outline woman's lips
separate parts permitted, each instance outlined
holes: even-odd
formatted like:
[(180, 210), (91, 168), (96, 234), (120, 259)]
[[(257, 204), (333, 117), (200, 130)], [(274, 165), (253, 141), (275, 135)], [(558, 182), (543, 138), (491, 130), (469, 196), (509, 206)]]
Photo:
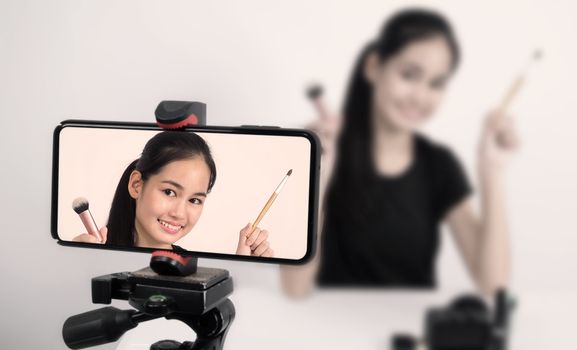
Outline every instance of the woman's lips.
[(170, 234), (175, 234), (179, 232), (183, 227), (182, 225), (177, 225), (173, 223), (168, 222), (163, 220), (158, 219), (160, 226), (164, 231)]
[(412, 120), (418, 120), (422, 119), (422, 113), (419, 111), (411, 109), (406, 109), (408, 110), (401, 110), (401, 114), (405, 119)]
[(406, 106), (398, 105), (397, 108), (398, 112), (402, 118), (413, 121), (417, 121), (423, 119), (424, 115), (424, 111), (420, 108), (415, 106)]

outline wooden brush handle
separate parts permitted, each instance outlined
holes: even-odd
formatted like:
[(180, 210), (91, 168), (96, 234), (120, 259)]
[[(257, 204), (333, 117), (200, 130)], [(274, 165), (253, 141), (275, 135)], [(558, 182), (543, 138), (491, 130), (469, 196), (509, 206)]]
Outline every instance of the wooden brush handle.
[(246, 236), (247, 240), (252, 234), (266, 213), (272, 205), (278, 194), (278, 193), (274, 192), (270, 197), (269, 199), (254, 222), (252, 226), (250, 233)]
[(505, 113), (509, 105), (520, 89), (524, 82), (524, 76), (519, 76), (514, 82), (513, 84), (508, 91), (499, 108), (499, 111), (503, 114)]

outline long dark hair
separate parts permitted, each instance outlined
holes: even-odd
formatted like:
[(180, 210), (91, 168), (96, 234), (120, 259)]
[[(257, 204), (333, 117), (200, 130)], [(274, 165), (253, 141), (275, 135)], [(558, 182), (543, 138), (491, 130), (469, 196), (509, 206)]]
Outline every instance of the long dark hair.
[[(332, 218), (357, 218), (362, 219), (363, 212), (372, 204), (366, 199), (371, 190), (370, 184), (375, 181), (376, 176), (372, 163), (372, 141), (371, 124), (372, 88), (365, 78), (364, 73), (364, 66), (368, 55), (374, 52), (378, 55), (380, 62), (384, 62), (399, 52), (411, 43), (440, 35), (446, 39), (452, 54), (452, 70), (456, 68), (460, 58), (459, 47), (452, 29), (447, 20), (440, 14), (425, 9), (408, 9), (395, 14), (385, 23), (377, 39), (367, 44), (361, 52), (354, 67), (347, 91), (343, 111), (344, 118), (342, 131), (338, 141), (335, 170), (327, 191), (326, 203), (327, 213)], [(353, 197), (356, 201), (354, 206), (347, 205)]]
[(164, 166), (173, 161), (202, 157), (210, 171), (210, 177), (207, 192), (211, 191), (216, 179), (216, 166), (207, 143), (199, 136), (193, 133), (176, 131), (164, 131), (157, 134), (147, 142), (140, 157), (129, 164), (121, 176), (113, 198), (107, 225), (108, 233), (106, 244), (114, 245), (133, 246), (135, 242), (134, 232), (135, 226), (136, 201), (131, 197), (128, 191), (128, 186), (131, 173), (135, 170), (140, 171), (143, 181), (161, 171)]

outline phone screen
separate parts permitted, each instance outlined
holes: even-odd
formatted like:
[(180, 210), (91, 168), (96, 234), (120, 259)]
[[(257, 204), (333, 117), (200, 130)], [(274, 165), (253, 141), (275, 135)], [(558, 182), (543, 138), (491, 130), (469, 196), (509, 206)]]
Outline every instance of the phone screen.
[[(314, 136), (305, 130), (205, 127), (174, 131), (161, 130), (152, 124), (113, 124), (76, 121), (64, 123), (55, 129), (54, 148), (52, 234), (63, 244), (125, 250), (150, 251), (164, 249), (192, 255), (230, 259), (304, 262), (312, 253), (316, 224), (318, 144)], [(87, 212), (97, 231), (91, 233), (78, 210)]]

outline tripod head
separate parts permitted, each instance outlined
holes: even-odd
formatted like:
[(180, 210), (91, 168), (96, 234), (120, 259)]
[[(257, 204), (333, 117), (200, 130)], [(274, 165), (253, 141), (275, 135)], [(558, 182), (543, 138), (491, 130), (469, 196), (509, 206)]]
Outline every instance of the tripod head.
[(171, 276), (159, 275), (150, 268), (145, 268), (131, 273), (125, 272), (101, 276), (92, 279), (92, 298), (94, 303), (109, 304), (112, 299), (126, 300), (137, 310), (122, 310), (112, 307), (106, 307), (70, 317), (65, 322), (63, 328), (63, 338), (70, 349), (81, 349), (118, 340), (125, 332), (135, 327), (142, 322), (162, 317), (180, 320), (190, 326), (197, 334), (197, 341), (189, 344), (190, 349), (220, 349), (228, 327), (235, 317), (234, 306), (227, 298), (233, 291), (232, 279), (227, 270), (198, 267), (196, 273), (186, 276)]

